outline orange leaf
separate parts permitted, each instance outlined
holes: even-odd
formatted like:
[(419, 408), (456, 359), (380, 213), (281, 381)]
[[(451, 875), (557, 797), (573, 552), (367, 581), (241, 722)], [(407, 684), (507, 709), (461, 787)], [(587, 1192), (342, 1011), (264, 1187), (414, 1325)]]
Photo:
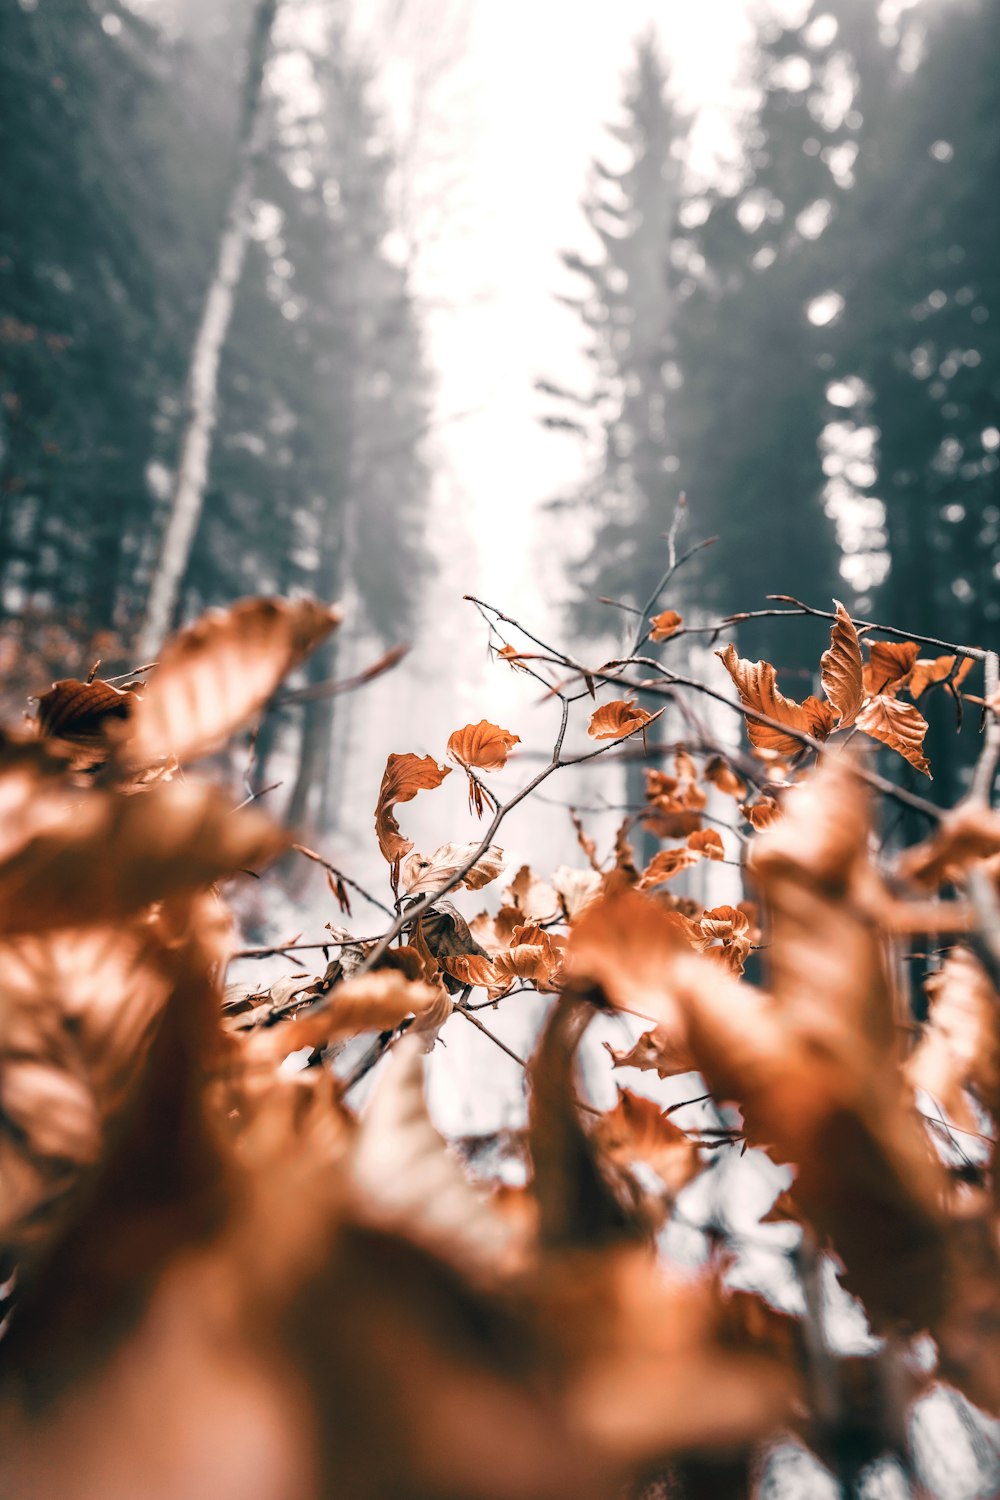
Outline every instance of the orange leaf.
[(920, 772), (930, 777), (929, 763), (921, 751), (928, 724), (914, 706), (887, 695), (877, 695), (868, 701), (856, 720), (857, 727), (867, 734), (900, 754)]
[(93, 790), (60, 810), (54, 803), (45, 822), (23, 828), (24, 840), (11, 850), (0, 871), (0, 934), (27, 932), (118, 920), (177, 893), (192, 892), (238, 870), (264, 862), (288, 848), (288, 836), (254, 808), (235, 813), (229, 802), (210, 787), (174, 782), (133, 797)]
[[(911, 696), (916, 700), (928, 686), (944, 681), (951, 673), (956, 660), (955, 655), (943, 655), (933, 659), (920, 659), (915, 661), (908, 684)], [(972, 669), (973, 658), (965, 657), (952, 679), (956, 686), (960, 684)]]
[(667, 640), (679, 630), (683, 623), (682, 616), (674, 610), (668, 610), (658, 614), (651, 619), (651, 639), (655, 642), (662, 642)]
[(195, 623), (171, 638), (162, 650), (158, 664), (134, 710), (130, 731), (123, 747), (129, 759), (145, 764), (171, 753), (183, 762), (213, 749), (260, 712), (288, 672), (302, 660), (342, 621), (341, 610), (309, 599), (256, 598), (244, 600), (225, 610), (210, 610)]
[(590, 737), (599, 740), (612, 740), (627, 736), (649, 723), (654, 716), (635, 704), (633, 700), (614, 700), (600, 706), (591, 717), (587, 732)]
[(943, 1107), (948, 1117), (960, 1127), (977, 1134), (981, 1125), (965, 1093), (969, 1087), (996, 1119), (1000, 1102), (1000, 1028), (998, 1024), (998, 998), (979, 961), (967, 950), (957, 947), (948, 954), (940, 971), (928, 977), (926, 988), (931, 1001), (927, 1023), (919, 1045), (906, 1063), (906, 1073), (911, 1084), (930, 1093)]
[(863, 682), (866, 692), (873, 695), (888, 693), (893, 697), (898, 689), (906, 684), (919, 653), (919, 645), (911, 641), (874, 640), (868, 642), (869, 652), (869, 662), (864, 666)]
[[(690, 848), (675, 848), (662, 850), (655, 854), (641, 876), (638, 888), (642, 890), (648, 890), (664, 883), (699, 861), (699, 851)], [(691, 834), (692, 839), (699, 836)]]
[[(716, 653), (729, 673), (738, 691), (744, 708), (758, 711), (800, 733), (823, 736), (821, 720), (816, 711), (820, 705), (816, 699), (800, 704), (783, 696), (777, 688), (775, 667), (764, 661), (752, 662), (738, 656), (734, 645), (730, 644), (722, 651)], [(802, 747), (800, 740), (748, 717), (746, 723), (748, 737), (754, 748), (768, 755), (786, 756), (798, 753)]]
[(960, 804), (944, 816), (931, 838), (903, 851), (898, 862), (898, 874), (926, 888), (933, 888), (945, 882), (958, 883), (972, 863), (1000, 855), (1000, 813), (974, 804)]
[[(400, 871), (400, 884), (409, 896), (416, 896), (434, 890), (452, 878), (476, 852), (479, 843), (454, 844), (450, 842), (440, 846), (428, 857), (414, 852), (403, 861)], [(497, 845), (491, 845), (475, 861), (462, 878), (460, 884), (469, 889), (478, 890), (496, 879), (504, 869), (504, 853)]]
[(105, 742), (109, 722), (127, 720), (137, 700), (131, 689), (119, 690), (109, 683), (99, 680), (88, 682), (69, 679), (54, 683), (51, 689), (39, 699), (37, 722), (39, 735), (85, 746), (96, 746)]
[(823, 688), (837, 715), (840, 727), (846, 727), (853, 723), (864, 702), (861, 651), (857, 630), (842, 603), (835, 599), (836, 617), (832, 627), (830, 647), (822, 654), (820, 668)]
[(485, 719), (474, 725), (468, 725), (452, 734), (447, 742), (447, 755), (466, 769), (472, 767), (484, 770), (499, 770), (505, 765), (511, 748), (520, 741), (520, 737), (500, 728)]
[(683, 1034), (676, 1026), (665, 1025), (656, 1027), (644, 1033), (630, 1049), (617, 1051), (608, 1044), (604, 1044), (611, 1058), (613, 1067), (634, 1067), (640, 1071), (655, 1070), (661, 1079), (697, 1070), (697, 1064), (694, 1060)]
[(664, 971), (676, 955), (705, 945), (699, 926), (678, 912), (670, 911), (654, 899), (630, 890), (594, 902), (581, 913), (570, 935), (565, 964), (570, 975), (599, 983), (614, 1006), (647, 1018), (666, 1028), (679, 1047), (684, 1046), (678, 1013), (664, 985)]
[(754, 803), (741, 805), (740, 810), (743, 815), (756, 831), (761, 831), (769, 827), (781, 817), (781, 811), (775, 799), (762, 794)]
[(715, 755), (706, 762), (703, 771), (703, 778), (724, 793), (740, 799), (746, 797), (748, 788), (746, 783), (737, 775), (721, 756)]
[(673, 1197), (697, 1174), (701, 1167), (697, 1145), (663, 1113), (655, 1102), (628, 1089), (619, 1089), (618, 1103), (614, 1109), (603, 1114), (597, 1126), (597, 1138), (609, 1158), (617, 1164), (627, 1167), (637, 1160), (652, 1168)]
[(687, 840), (688, 848), (711, 860), (723, 860), (725, 851), (721, 836), (715, 829), (706, 829), (691, 833)]
[(387, 760), (375, 811), (375, 827), (380, 849), (385, 859), (392, 865), (413, 848), (413, 841), (402, 836), (393, 810), (399, 802), (412, 800), (420, 790), (437, 788), (451, 769), (438, 766), (431, 755), (420, 757), (410, 752), (402, 754), (390, 754)]
[(537, 654), (527, 654), (518, 652), (513, 645), (507, 644), (496, 652), (497, 657), (509, 663), (515, 670), (524, 671), (530, 670), (522, 664), (527, 660), (534, 660)]
[(438, 987), (410, 979), (398, 969), (386, 969), (344, 981), (331, 991), (326, 1004), (279, 1027), (265, 1029), (257, 1034), (260, 1050), (285, 1055), (304, 1046), (320, 1047), (339, 1037), (353, 1036), (365, 1031), (393, 1029), (411, 1013), (419, 1018), (441, 1010), (440, 1021), (446, 1019), (452, 1008), (450, 997)]

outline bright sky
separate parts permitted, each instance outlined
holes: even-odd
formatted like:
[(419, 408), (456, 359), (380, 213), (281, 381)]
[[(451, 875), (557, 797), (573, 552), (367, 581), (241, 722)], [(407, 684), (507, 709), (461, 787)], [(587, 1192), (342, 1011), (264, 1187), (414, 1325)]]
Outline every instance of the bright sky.
[[(507, 603), (513, 612), (534, 607), (541, 581), (530, 560), (540, 538), (533, 524), (540, 503), (567, 485), (580, 470), (578, 444), (538, 426), (541, 403), (532, 386), (539, 375), (585, 383), (579, 352), (582, 330), (552, 294), (570, 285), (557, 253), (586, 246), (586, 229), (579, 206), (592, 156), (614, 154), (602, 127), (615, 117), (635, 38), (668, 8), (643, 0), (584, 6), (573, 0), (480, 0), (473, 9), (460, 71), (467, 90), (468, 119), (454, 121), (454, 145), (464, 158), (466, 211), (452, 236), (426, 251), (426, 284), (452, 303), (431, 318), (431, 351), (440, 379), (440, 412), (475, 411), (441, 433), (441, 450), (456, 483), (452, 494), (476, 538), (479, 585), (488, 596)], [(728, 139), (727, 123), (735, 105), (733, 80), (750, 31), (746, 0), (701, 0), (696, 6), (670, 7), (671, 15), (656, 22), (683, 105), (699, 109), (698, 156), (702, 166)]]

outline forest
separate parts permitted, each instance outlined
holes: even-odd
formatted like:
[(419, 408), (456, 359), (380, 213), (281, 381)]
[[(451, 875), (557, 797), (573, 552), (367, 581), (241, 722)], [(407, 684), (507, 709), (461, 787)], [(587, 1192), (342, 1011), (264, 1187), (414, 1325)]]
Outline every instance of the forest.
[(474, 557), (509, 544), (447, 473), (448, 371), (424, 258), (437, 235), (460, 260), (461, 121), (444, 83), (464, 62), (445, 0), (8, 0), (0, 19), (0, 1493), (15, 1500), (320, 1500), (854, 1500), (985, 1500), (1000, 1493), (1000, 1222), (994, 1154), (1000, 1110), (1000, 347), (999, 7), (991, 0), (814, 0), (752, 7), (724, 145), (709, 164), (666, 24), (638, 27), (596, 152), (580, 145), (578, 240), (551, 253), (550, 283), (573, 349), (529, 349), (532, 420), (567, 476), (554, 488), (524, 473), (530, 527), (508, 562), (517, 603), (484, 595)]

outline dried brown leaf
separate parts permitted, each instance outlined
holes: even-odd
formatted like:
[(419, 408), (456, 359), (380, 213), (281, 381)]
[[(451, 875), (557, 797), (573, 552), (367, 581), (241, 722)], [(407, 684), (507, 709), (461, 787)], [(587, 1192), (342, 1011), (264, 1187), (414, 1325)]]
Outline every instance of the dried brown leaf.
[(614, 1067), (634, 1067), (642, 1071), (655, 1070), (662, 1079), (697, 1070), (697, 1065), (693, 1058), (685, 1037), (676, 1026), (657, 1026), (641, 1035), (630, 1049), (615, 1050), (609, 1043), (604, 1044), (611, 1058)]
[[(647, 891), (667, 882), (675, 876), (698, 862), (701, 854), (696, 848), (667, 848), (656, 853), (643, 872), (638, 883), (638, 890)], [(690, 837), (699, 837), (696, 833)]]
[(224, 610), (210, 610), (195, 623), (169, 639), (133, 713), (121, 752), (131, 761), (144, 764), (172, 754), (184, 762), (217, 747), (260, 712), (288, 672), (313, 651), (341, 621), (341, 610), (309, 599), (295, 600), (261, 598), (244, 600)]
[(724, 844), (720, 834), (715, 829), (706, 829), (691, 833), (687, 840), (689, 849), (708, 859), (719, 861), (723, 860), (725, 856)]
[(109, 728), (120, 734), (123, 723), (128, 720), (138, 700), (137, 694), (131, 689), (119, 689), (101, 679), (87, 682), (72, 679), (55, 682), (50, 690), (39, 699), (37, 719), (38, 734), (45, 738), (54, 738), (79, 747), (90, 753), (82, 758), (85, 764), (100, 763), (108, 755), (116, 734), (108, 735)]
[(534, 874), (528, 865), (522, 865), (504, 894), (506, 903), (521, 912), (520, 922), (544, 922), (558, 916), (560, 911), (559, 897), (552, 885), (542, 880)]
[(928, 686), (944, 681), (950, 677), (952, 682), (956, 687), (960, 685), (971, 670), (974, 663), (972, 657), (963, 657), (957, 669), (951, 677), (956, 660), (955, 655), (942, 655), (933, 659), (919, 659), (915, 661), (907, 683), (908, 690), (914, 699), (919, 698)]
[(862, 678), (862, 664), (860, 643), (857, 631), (844, 605), (835, 599), (836, 618), (832, 626), (830, 646), (820, 659), (821, 680), (825, 693), (837, 716), (839, 727), (845, 728), (853, 723), (863, 704), (865, 695)]
[(721, 792), (739, 799), (745, 798), (748, 790), (746, 782), (738, 776), (721, 756), (716, 755), (709, 758), (704, 765), (703, 774), (705, 780), (718, 788)]
[(600, 706), (591, 717), (588, 726), (588, 735), (595, 740), (611, 740), (626, 737), (651, 722), (654, 716), (630, 700), (614, 700)]
[(155, 787), (141, 796), (127, 797), (91, 790), (81, 795), (10, 853), (0, 869), (0, 935), (119, 920), (177, 893), (192, 892), (237, 871), (266, 862), (289, 847), (288, 836), (252, 807), (237, 812), (213, 789), (193, 784), (172, 783)]
[(657, 643), (665, 641), (675, 634), (683, 626), (683, 620), (680, 614), (672, 610), (666, 610), (651, 618), (651, 639)]
[(597, 1138), (605, 1154), (617, 1164), (626, 1167), (637, 1161), (643, 1162), (653, 1169), (673, 1197), (696, 1176), (701, 1167), (697, 1145), (664, 1114), (654, 1101), (620, 1087), (618, 1102), (614, 1109), (603, 1113), (597, 1127)]
[(966, 1092), (968, 1088), (996, 1119), (1000, 1119), (1000, 1001), (979, 961), (967, 950), (956, 946), (947, 956), (941, 969), (927, 978), (926, 987), (930, 1000), (929, 1015), (917, 1047), (905, 1066), (911, 1086), (922, 1089), (939, 1101), (949, 1119), (962, 1129), (977, 1133), (981, 1129), (979, 1118), (971, 1107)]
[(1000, 853), (1000, 813), (971, 803), (961, 803), (946, 813), (930, 838), (902, 852), (898, 861), (898, 874), (929, 890), (936, 888), (945, 882), (957, 883), (963, 878), (971, 865)]
[(926, 721), (914, 706), (887, 695), (876, 695), (867, 701), (855, 721), (859, 729), (901, 755), (920, 772), (930, 777), (929, 763), (921, 750), (928, 726)]
[(919, 644), (911, 641), (879, 640), (868, 640), (869, 660), (864, 667), (863, 682), (866, 693), (872, 695), (887, 694), (892, 696), (907, 684), (912, 669), (919, 655)]
[[(764, 661), (752, 662), (738, 656), (735, 646), (731, 644), (717, 654), (737, 687), (744, 709), (756, 710), (802, 734), (822, 736), (823, 728), (819, 700), (807, 699), (803, 705), (785, 697), (777, 688), (775, 667)], [(802, 748), (802, 740), (748, 717), (746, 723), (748, 737), (753, 747), (769, 756), (789, 756), (797, 754)]]
[(256, 1034), (255, 1046), (271, 1055), (283, 1056), (302, 1047), (322, 1047), (337, 1039), (373, 1030), (391, 1031), (410, 1015), (421, 1018), (444, 1007), (438, 1025), (451, 1013), (451, 1000), (438, 987), (411, 979), (399, 969), (382, 969), (347, 980), (335, 987), (320, 1006), (281, 1025)]
[[(468, 863), (479, 847), (478, 842), (462, 844), (449, 843), (439, 846), (429, 857), (413, 852), (403, 860), (400, 869), (400, 884), (407, 895), (414, 896), (436, 890), (455, 875)], [(478, 890), (496, 880), (504, 870), (504, 851), (492, 844), (475, 862), (463, 877), (460, 884), (469, 889)]]
[(452, 733), (448, 740), (447, 755), (461, 767), (492, 771), (502, 769), (513, 746), (520, 742), (520, 737), (497, 726), (484, 719), (477, 724), (469, 725)]
[(760, 795), (754, 802), (741, 805), (740, 812), (756, 831), (761, 831), (770, 827), (781, 818), (781, 810), (775, 799), (765, 795)]
[(396, 863), (413, 848), (413, 842), (402, 835), (394, 811), (397, 803), (412, 800), (420, 790), (437, 788), (451, 769), (439, 766), (430, 755), (422, 757), (408, 753), (388, 755), (375, 810), (375, 830), (383, 857), (391, 864)]

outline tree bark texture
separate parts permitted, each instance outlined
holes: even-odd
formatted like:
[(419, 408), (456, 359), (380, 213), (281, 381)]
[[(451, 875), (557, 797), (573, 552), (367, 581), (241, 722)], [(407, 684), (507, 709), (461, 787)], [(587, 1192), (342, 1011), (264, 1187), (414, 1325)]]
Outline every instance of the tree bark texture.
[(219, 242), (215, 270), (207, 292), (189, 366), (183, 432), (168, 518), (149, 590), (146, 613), (136, 654), (143, 661), (153, 660), (170, 629), (203, 507), (213, 438), (218, 416), (218, 372), (246, 255), (250, 229), (250, 211), (258, 163), (266, 133), (266, 112), (263, 106), (263, 86), (279, 0), (259, 0), (253, 21), (233, 184)]

